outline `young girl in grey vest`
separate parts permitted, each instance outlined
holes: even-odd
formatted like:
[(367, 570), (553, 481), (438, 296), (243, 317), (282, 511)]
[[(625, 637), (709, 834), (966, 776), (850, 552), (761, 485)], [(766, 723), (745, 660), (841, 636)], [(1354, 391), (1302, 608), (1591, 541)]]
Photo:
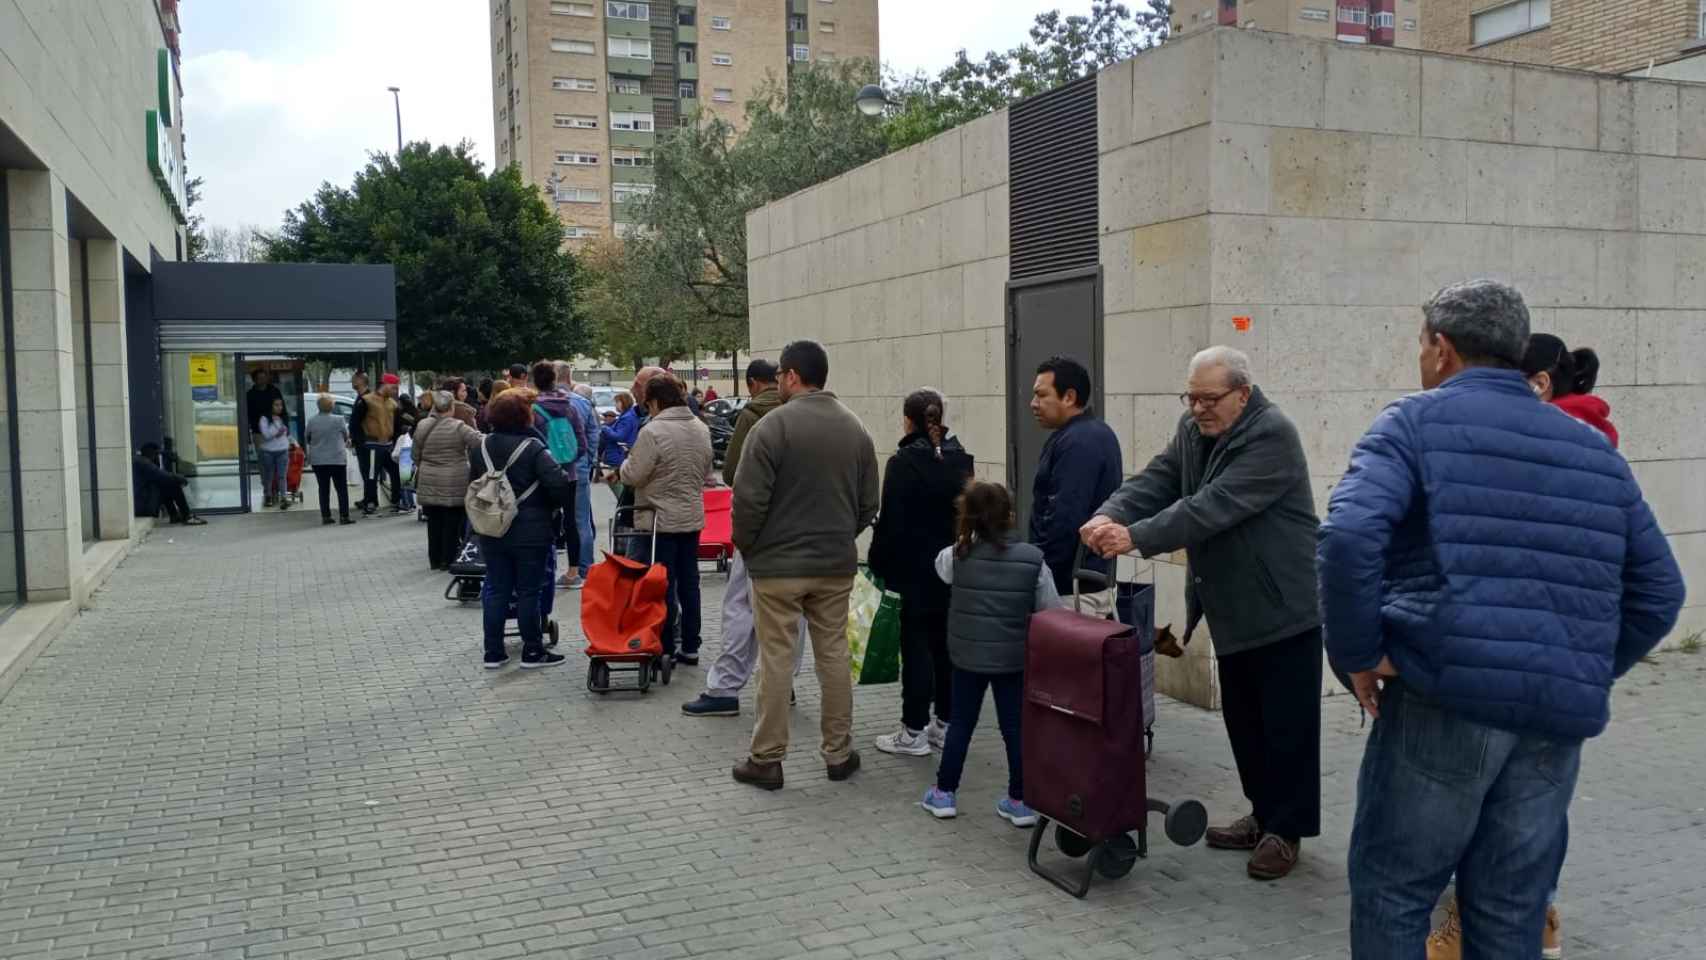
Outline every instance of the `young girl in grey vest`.
[(1012, 499), (1004, 485), (973, 480), (958, 499), (957, 541), (936, 556), (936, 571), (951, 587), (948, 623), (948, 651), (952, 667), (952, 711), (935, 785), (925, 795), (920, 805), (938, 819), (957, 816), (957, 794), (968, 746), (976, 727), (986, 690), (992, 692), (1008, 762), (1008, 793), (996, 803), (997, 814), (1019, 828), (1034, 826), (1038, 816), (1024, 803), (1020, 727), (1026, 640), (1031, 613), (1057, 605), (1057, 592), (1040, 549), (1015, 537)]

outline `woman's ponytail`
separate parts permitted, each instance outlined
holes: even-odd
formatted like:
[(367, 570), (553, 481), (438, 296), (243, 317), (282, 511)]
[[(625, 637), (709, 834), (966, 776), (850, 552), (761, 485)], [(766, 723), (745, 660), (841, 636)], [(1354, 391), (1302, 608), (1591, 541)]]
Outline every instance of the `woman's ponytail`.
[(947, 433), (943, 420), (945, 401), (941, 394), (933, 389), (926, 387), (914, 391), (906, 397), (903, 403), (903, 413), (917, 430), (926, 434), (930, 441), (937, 459), (943, 459), (942, 445)]
[(1595, 351), (1590, 348), (1579, 348), (1570, 353), (1570, 374), (1569, 393), (1586, 394), (1591, 393), (1596, 386), (1600, 363)]

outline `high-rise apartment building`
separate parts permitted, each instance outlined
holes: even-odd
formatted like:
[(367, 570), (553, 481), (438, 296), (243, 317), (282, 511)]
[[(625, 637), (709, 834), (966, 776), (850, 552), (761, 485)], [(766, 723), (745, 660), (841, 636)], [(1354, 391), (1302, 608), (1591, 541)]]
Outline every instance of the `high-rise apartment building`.
[(741, 126), (746, 102), (770, 76), (784, 81), (792, 64), (878, 58), (878, 0), (490, 0), (496, 163), (519, 166), (523, 178), (540, 186), (555, 202), (568, 242), (624, 233), (632, 222), (627, 201), (652, 190), (652, 151), (658, 133), (689, 121), (696, 107)]
[(1412, 48), (1421, 46), (1421, 5), (1419, 0), (1173, 0), (1171, 34), (1176, 37), (1220, 25), (1241, 27), (1356, 43)]
[(1443, 0), (1430, 0), (1422, 45), (1433, 51), (1618, 74), (1650, 75), (1660, 79), (1706, 81), (1706, 0)]

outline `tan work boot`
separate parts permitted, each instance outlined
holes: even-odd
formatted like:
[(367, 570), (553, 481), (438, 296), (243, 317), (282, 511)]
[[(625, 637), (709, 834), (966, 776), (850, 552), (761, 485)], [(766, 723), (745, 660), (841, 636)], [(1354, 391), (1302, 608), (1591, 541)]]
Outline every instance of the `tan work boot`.
[(1548, 906), (1542, 940), (1542, 956), (1547, 960), (1561, 960), (1563, 955), (1561, 925), (1556, 907)]
[(1445, 919), (1439, 927), (1432, 931), (1427, 940), (1427, 960), (1460, 960), (1462, 952), (1462, 931), (1457, 902), (1454, 896), (1447, 901)]

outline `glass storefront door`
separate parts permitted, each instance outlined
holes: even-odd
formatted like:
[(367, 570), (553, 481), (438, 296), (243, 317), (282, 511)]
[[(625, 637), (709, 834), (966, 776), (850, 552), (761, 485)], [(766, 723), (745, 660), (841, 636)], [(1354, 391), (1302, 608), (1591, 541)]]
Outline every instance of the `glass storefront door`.
[(166, 466), (190, 479), (186, 492), (192, 511), (242, 510), (247, 506), (245, 472), (242, 453), (247, 444), (240, 425), (237, 391), (248, 386), (238, 378), (237, 355), (230, 353), (164, 352), (161, 357), (166, 440), (177, 459)]

